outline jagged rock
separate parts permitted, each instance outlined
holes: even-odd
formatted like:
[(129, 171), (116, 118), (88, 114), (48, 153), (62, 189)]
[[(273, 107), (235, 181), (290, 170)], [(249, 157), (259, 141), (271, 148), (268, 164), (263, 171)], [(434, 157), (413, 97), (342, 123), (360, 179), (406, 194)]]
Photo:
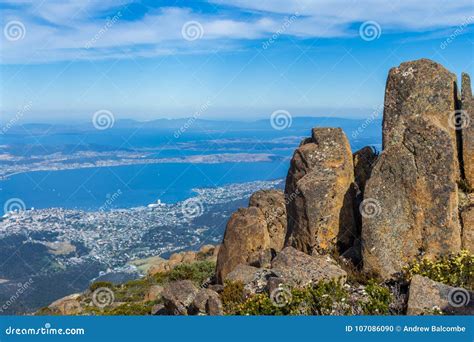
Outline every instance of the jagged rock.
[(215, 246), (208, 244), (202, 246), (199, 251), (202, 255), (207, 256), (212, 256), (214, 252)]
[(65, 297), (59, 299), (50, 304), (48, 307), (53, 313), (60, 315), (75, 315), (80, 314), (83, 310), (80, 301), (81, 293), (75, 293), (77, 294), (72, 294)]
[(187, 251), (182, 253), (182, 263), (191, 263), (195, 261), (196, 259), (196, 253), (192, 251)]
[(330, 280), (335, 279), (345, 283), (345, 281), (347, 274), (329, 255), (308, 255), (291, 247), (286, 247), (272, 260), (272, 271), (279, 277), (286, 279), (296, 285), (303, 287), (321, 280)]
[(474, 255), (474, 205), (463, 210), (461, 214), (462, 226), (463, 226), (462, 235), (462, 248), (467, 250)]
[(376, 152), (374, 148), (369, 146), (367, 146), (353, 153), (354, 173), (354, 178), (358, 188), (361, 193), (364, 193), (365, 185), (371, 174), (373, 166), (377, 158)]
[(262, 267), (262, 261), (270, 251), (270, 239), (265, 218), (261, 210), (255, 207), (242, 208), (233, 213), (227, 224), (222, 245), (218, 254), (216, 271), (218, 283), (222, 283), (223, 279), (239, 264), (244, 264)]
[(152, 276), (158, 273), (162, 273), (166, 272), (170, 270), (170, 268), (167, 261), (164, 261), (164, 262), (153, 265), (149, 268), (147, 274), (150, 276)]
[(287, 205), (288, 229), (286, 245), (294, 247), (306, 253), (333, 251), (338, 244), (343, 249), (350, 247), (356, 234), (353, 210), (354, 184), (354, 177), (352, 153), (347, 139), (341, 128), (313, 128), (312, 137), (304, 140), (294, 154), (290, 166), (286, 182), (285, 192)]
[(440, 311), (446, 314), (469, 315), (474, 315), (474, 293), (465, 289), (452, 287), (432, 280), (426, 277), (415, 275), (412, 279), (410, 284), (407, 314), (412, 315), (435, 314)]
[(181, 253), (172, 253), (168, 259), (169, 262), (172, 262), (181, 263), (183, 259), (183, 254)]
[(161, 295), (164, 289), (162, 286), (158, 285), (152, 285), (148, 290), (145, 295), (144, 301), (154, 301), (161, 297)]
[(285, 199), (284, 192), (277, 190), (259, 190), (250, 197), (249, 203), (249, 207), (256, 207), (260, 209), (265, 217), (270, 238), (270, 248), (277, 252), (281, 250), (284, 246), (287, 228), (287, 221)]
[(182, 280), (180, 281), (174, 281), (169, 283), (164, 289), (162, 293), (163, 302), (166, 310), (172, 315), (188, 315), (188, 311), (190, 308), (196, 296), (199, 291), (197, 287), (189, 280)]
[(450, 72), (441, 65), (427, 58), (403, 63), (399, 66), (391, 69), (389, 73), (385, 93), (383, 125), (383, 150), (402, 143), (406, 128), (410, 126), (412, 119), (420, 116), (445, 129), (449, 134), (452, 149), (456, 150), (456, 132), (453, 128), (451, 120), (456, 110), (456, 75)]
[(213, 315), (223, 315), (223, 310), (222, 303), (219, 296), (216, 292), (209, 289), (201, 289), (197, 294), (194, 299), (191, 310), (192, 314), (206, 315), (204, 314)]
[(400, 144), (393, 144), (383, 151), (375, 165), (365, 190), (365, 199), (361, 206), (362, 222), (362, 249), (365, 271), (378, 274), (384, 278), (389, 278), (417, 257), (426, 257), (430, 258), (461, 250), (461, 232), (457, 214), (458, 202), (455, 159), (457, 151), (452, 148), (449, 134), (442, 128), (420, 117), (410, 119), (410, 124), (406, 127)]
[(169, 313), (167, 312), (165, 307), (164, 304), (160, 304), (162, 303), (158, 304), (157, 304), (152, 307), (151, 312), (152, 315), (169, 315)]
[(462, 93), (461, 97), (462, 101), (462, 111), (458, 114), (462, 116), (458, 119), (459, 128), (462, 128), (462, 140), (463, 166), (464, 176), (469, 186), (474, 188), (474, 100), (472, 96), (472, 92), (470, 78), (468, 74), (464, 73), (462, 75)]
[(232, 282), (241, 282), (244, 286), (244, 291), (246, 295), (264, 292), (267, 288), (267, 283), (269, 278), (278, 276), (272, 271), (268, 269), (262, 268), (258, 268), (246, 265), (238, 265), (235, 269), (226, 276), (225, 280)]
[(254, 279), (255, 275), (255, 274), (259, 269), (259, 268), (247, 265), (242, 264), (238, 264), (230, 273), (226, 275), (225, 279), (226, 281), (235, 282), (240, 282), (244, 284), (246, 284), (250, 282)]

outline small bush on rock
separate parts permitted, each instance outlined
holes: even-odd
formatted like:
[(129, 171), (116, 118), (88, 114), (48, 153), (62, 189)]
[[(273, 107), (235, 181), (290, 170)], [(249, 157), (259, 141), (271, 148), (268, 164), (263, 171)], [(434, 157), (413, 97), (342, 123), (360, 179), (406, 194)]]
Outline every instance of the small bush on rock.
[(474, 290), (474, 256), (467, 251), (465, 250), (458, 253), (440, 257), (434, 260), (424, 259), (418, 262), (414, 262), (404, 270), (403, 275), (404, 278), (409, 281), (415, 275), (420, 275), (445, 284), (456, 287), (461, 287)]

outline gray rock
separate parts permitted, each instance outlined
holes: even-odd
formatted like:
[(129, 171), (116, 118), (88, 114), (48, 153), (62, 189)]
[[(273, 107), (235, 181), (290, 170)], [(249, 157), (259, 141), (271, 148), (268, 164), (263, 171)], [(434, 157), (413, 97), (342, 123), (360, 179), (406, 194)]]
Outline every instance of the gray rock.
[(254, 193), (250, 198), (249, 203), (249, 207), (256, 207), (261, 210), (267, 223), (267, 228), (270, 238), (270, 248), (277, 252), (281, 250), (284, 246), (287, 230), (287, 217), (286, 212), (285, 197), (283, 192), (279, 190), (261, 190)]
[(456, 150), (452, 148), (450, 136), (446, 130), (420, 117), (410, 119), (410, 125), (405, 128), (401, 144), (391, 145), (382, 152), (366, 185), (364, 200), (360, 208), (362, 216), (362, 249), (364, 268), (368, 273), (375, 273), (386, 279), (391, 277), (414, 259), (424, 257), (430, 258), (461, 250), (461, 231), (458, 218), (458, 199), (456, 179)]
[(197, 294), (194, 299), (191, 310), (190, 310), (193, 314), (204, 315), (223, 315), (222, 303), (219, 296), (216, 292), (209, 289), (201, 289)]
[(287, 240), (286, 244), (306, 253), (334, 251), (338, 246), (344, 249), (351, 246), (356, 235), (356, 229), (353, 211), (353, 200), (355, 195), (353, 162), (352, 155), (348, 140), (340, 128), (313, 128), (312, 137), (303, 141), (299, 148), (294, 153), (286, 181), (285, 193), (287, 205), (288, 227)]
[(440, 311), (446, 314), (467, 315), (474, 315), (474, 292), (461, 288), (456, 288), (440, 283), (419, 275), (414, 275), (410, 284), (407, 315), (427, 315), (434, 314)]
[(188, 315), (188, 311), (190, 308), (196, 296), (199, 291), (197, 287), (189, 280), (172, 281), (165, 287), (162, 293), (163, 301), (165, 308), (169, 313), (171, 315)]
[(311, 255), (311, 256), (299, 251), (292, 247), (286, 247), (272, 260), (272, 271), (279, 277), (283, 278), (299, 287), (303, 287), (322, 280), (338, 280), (344, 283), (347, 276), (347, 274), (329, 255)]
[(468, 74), (464, 73), (462, 75), (462, 111), (458, 114), (462, 117), (458, 120), (459, 128), (462, 128), (462, 141), (463, 163), (463, 168), (465, 179), (470, 187), (474, 188), (474, 100), (472, 96), (471, 82)]

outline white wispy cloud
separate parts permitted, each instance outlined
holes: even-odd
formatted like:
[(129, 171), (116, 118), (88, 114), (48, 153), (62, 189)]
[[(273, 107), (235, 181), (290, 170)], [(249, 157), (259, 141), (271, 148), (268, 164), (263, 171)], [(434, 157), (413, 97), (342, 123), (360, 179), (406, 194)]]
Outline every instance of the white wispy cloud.
[[(194, 11), (190, 8), (170, 7), (150, 9), (141, 18), (133, 20), (125, 19), (127, 7), (136, 0), (108, 0), (96, 1), (56, 0), (44, 1), (22, 0), (12, 1), (1, 1), (1, 24), (4, 29), (10, 21), (19, 21), (25, 27), (24, 38), (10, 41), (4, 32), (1, 38), (2, 47), (0, 57), (2, 63), (36, 63), (75, 59), (90, 59), (144, 57), (176, 53), (192, 53), (234, 47), (243, 40), (266, 39), (281, 28), (284, 18), (296, 14), (299, 18), (286, 27), (284, 34), (302, 38), (325, 37), (342, 37), (357, 34), (354, 24), (370, 20), (378, 21), (385, 32), (434, 30), (457, 26), (474, 14), (471, 0), (443, 1), (430, 0), (422, 1), (389, 1), (363, 0), (356, 1), (326, 0), (313, 1), (307, 0), (292, 1), (284, 0), (210, 0), (213, 4), (223, 9), (212, 14)], [(194, 41), (183, 39), (182, 32), (183, 25), (190, 21), (197, 21), (203, 30), (201, 39)], [(109, 18), (104, 19), (105, 12)]]

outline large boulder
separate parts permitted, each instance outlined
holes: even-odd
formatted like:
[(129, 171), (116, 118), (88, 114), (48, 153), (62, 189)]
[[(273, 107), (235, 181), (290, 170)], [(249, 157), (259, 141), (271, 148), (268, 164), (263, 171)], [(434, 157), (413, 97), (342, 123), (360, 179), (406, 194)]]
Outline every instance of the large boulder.
[(228, 274), (225, 280), (227, 281), (234, 282), (242, 283), (244, 286), (244, 291), (245, 295), (249, 295), (264, 292), (267, 288), (268, 281), (272, 278), (278, 276), (272, 270), (264, 268), (258, 268), (246, 265), (238, 265), (232, 272)]
[(270, 248), (277, 252), (281, 250), (284, 246), (287, 229), (287, 217), (286, 212), (285, 197), (283, 192), (279, 190), (259, 190), (250, 197), (249, 203), (249, 207), (256, 207), (261, 210), (265, 218), (270, 239)]
[(462, 75), (462, 93), (461, 97), (462, 101), (462, 109), (459, 114), (458, 125), (459, 125), (458, 129), (462, 129), (462, 140), (463, 166), (464, 176), (466, 181), (470, 187), (474, 188), (474, 100), (472, 96), (472, 92), (470, 78), (468, 74), (464, 73)]
[(381, 154), (366, 185), (364, 200), (360, 208), (362, 216), (362, 248), (364, 267), (366, 271), (377, 274), (385, 278), (389, 278), (417, 257), (431, 258), (461, 250), (461, 231), (458, 219), (458, 202), (456, 178), (456, 150), (452, 148), (451, 137), (445, 129), (421, 117), (411, 119), (404, 131), (399, 144), (391, 144)]
[(191, 309), (191, 313), (198, 315), (209, 315), (213, 316), (218, 315), (224, 315), (222, 303), (218, 294), (214, 291), (210, 289), (204, 288), (199, 291), (195, 297)]
[(255, 207), (242, 208), (233, 213), (227, 224), (223, 241), (218, 254), (216, 270), (218, 283), (222, 283), (228, 273), (230, 273), (237, 265), (242, 264), (257, 266), (257, 267), (264, 266), (265, 260), (269, 262), (268, 257), (268, 253), (270, 253), (270, 236), (267, 227), (267, 223), (264, 215), (260, 209)]
[(292, 247), (285, 247), (272, 261), (272, 271), (280, 278), (285, 279), (293, 286), (304, 287), (322, 280), (337, 280), (343, 283), (346, 278), (347, 274), (329, 255), (316, 255), (318, 254), (309, 255), (297, 250)]
[(163, 289), (162, 293), (163, 303), (167, 312), (172, 315), (188, 315), (189, 313), (195, 298), (199, 291), (199, 289), (194, 285), (192, 281), (188, 280), (183, 280), (179, 281), (175, 281), (171, 282)]
[(83, 313), (83, 308), (80, 301), (81, 300), (81, 296), (80, 292), (75, 294), (72, 294), (65, 297), (59, 299), (50, 304), (48, 308), (53, 314), (60, 315), (77, 315)]
[(294, 153), (286, 181), (285, 193), (286, 197), (288, 222), (287, 245), (309, 254), (313, 253), (333, 251), (338, 247), (344, 249), (352, 246), (355, 234), (355, 224), (353, 212), (354, 184), (354, 176), (352, 155), (349, 143), (341, 128), (313, 128), (312, 137), (304, 140)]
[(421, 59), (403, 63), (389, 71), (386, 87), (385, 95), (383, 125), (383, 150), (402, 143), (406, 128), (410, 126), (412, 119), (421, 116), (442, 127), (449, 133), (452, 148), (456, 150), (456, 132), (453, 128), (451, 120), (456, 110), (456, 75), (452, 73), (436, 62), (426, 59)]
[(461, 214), (461, 219), (463, 227), (462, 232), (462, 248), (467, 250), (474, 255), (474, 205), (464, 209)]
[(470, 315), (474, 315), (474, 292), (461, 288), (456, 288), (440, 283), (419, 275), (414, 275), (410, 283), (407, 315), (433, 315), (441, 312), (445, 314)]

